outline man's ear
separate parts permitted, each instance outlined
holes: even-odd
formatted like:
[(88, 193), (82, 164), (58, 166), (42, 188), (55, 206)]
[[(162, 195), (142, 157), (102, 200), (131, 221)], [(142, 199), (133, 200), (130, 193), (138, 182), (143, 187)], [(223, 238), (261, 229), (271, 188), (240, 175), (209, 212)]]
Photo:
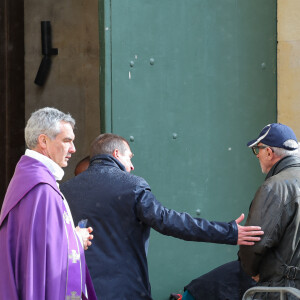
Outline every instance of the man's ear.
[(114, 153), (112, 154), (114, 158), (118, 159), (119, 157), (119, 151), (120, 150), (116, 149), (112, 152)]
[(38, 138), (38, 145), (39, 145), (41, 149), (46, 149), (47, 147), (47, 136), (44, 134), (40, 134)]
[(273, 159), (275, 154), (274, 153), (271, 148), (268, 147), (267, 149), (268, 155), (268, 157), (270, 160)]

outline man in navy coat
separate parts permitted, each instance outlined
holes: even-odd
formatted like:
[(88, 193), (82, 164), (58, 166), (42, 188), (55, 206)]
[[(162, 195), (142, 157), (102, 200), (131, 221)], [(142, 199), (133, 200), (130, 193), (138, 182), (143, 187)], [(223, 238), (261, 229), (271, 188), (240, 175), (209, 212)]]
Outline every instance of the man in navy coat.
[(90, 157), (90, 165), (87, 170), (70, 180), (64, 183), (61, 187), (62, 192), (69, 201), (71, 209), (75, 222), (84, 219), (88, 219), (89, 225), (94, 228), (95, 235), (93, 245), (86, 253), (86, 257), (97, 295), (101, 300), (114, 300), (118, 299), (127, 300), (152, 299), (148, 274), (147, 257), (147, 251), (151, 227), (162, 234), (189, 241), (250, 245), (261, 239), (255, 235), (264, 234), (258, 226), (244, 227), (237, 224), (243, 220), (243, 215), (236, 220), (228, 223), (220, 222), (211, 222), (198, 218), (193, 218), (187, 213), (179, 213), (173, 210), (165, 208), (154, 196), (149, 185), (143, 178), (130, 174), (134, 168), (131, 159), (133, 155), (127, 141), (122, 137), (112, 134), (102, 134), (95, 139), (91, 146)]

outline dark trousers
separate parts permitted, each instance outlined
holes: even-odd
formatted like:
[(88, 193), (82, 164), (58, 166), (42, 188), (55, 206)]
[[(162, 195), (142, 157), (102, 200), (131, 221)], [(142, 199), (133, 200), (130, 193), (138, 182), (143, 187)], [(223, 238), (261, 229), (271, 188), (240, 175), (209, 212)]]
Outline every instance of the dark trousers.
[(195, 279), (188, 284), (185, 288), (196, 300), (201, 300), (205, 299), (214, 300), (238, 300), (242, 299), (244, 292), (248, 289), (256, 285), (256, 282), (248, 275), (244, 272), (241, 266), (239, 261), (232, 261), (217, 268)]

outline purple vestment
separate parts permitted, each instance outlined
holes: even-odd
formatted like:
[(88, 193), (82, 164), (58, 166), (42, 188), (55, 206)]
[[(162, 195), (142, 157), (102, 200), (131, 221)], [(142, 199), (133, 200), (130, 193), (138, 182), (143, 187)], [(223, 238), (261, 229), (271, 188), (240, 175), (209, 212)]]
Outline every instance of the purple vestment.
[[(68, 253), (70, 241), (73, 237), (68, 235), (64, 218), (65, 209), (62, 196), (58, 188), (54, 177), (46, 166), (37, 160), (23, 155), (16, 167), (15, 173), (8, 188), (0, 215), (0, 300), (8, 299), (13, 300), (59, 300), (78, 299), (69, 297), (66, 293), (70, 283), (73, 283), (74, 272), (70, 270), (69, 262), (70, 258)], [(95, 299), (91, 282), (87, 282), (90, 299)], [(79, 254), (81, 263), (82, 273), (85, 274), (85, 264), (84, 255)], [(85, 285), (85, 276), (79, 281), (77, 288), (80, 292)]]

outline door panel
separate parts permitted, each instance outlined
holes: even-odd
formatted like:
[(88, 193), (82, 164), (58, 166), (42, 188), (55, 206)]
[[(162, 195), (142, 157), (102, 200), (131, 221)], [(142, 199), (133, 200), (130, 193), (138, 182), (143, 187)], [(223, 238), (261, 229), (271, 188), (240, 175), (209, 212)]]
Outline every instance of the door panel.
[[(159, 201), (169, 208), (190, 212), (193, 216), (222, 221), (229, 221), (238, 217), (242, 211), (247, 213), (250, 202), (257, 188), (263, 179), (257, 159), (246, 146), (248, 140), (253, 139), (264, 125), (276, 121), (276, 1), (270, 0), (159, 0), (105, 0), (103, 27), (106, 31), (104, 58), (105, 69), (108, 73), (103, 78), (102, 105), (104, 120), (101, 129), (122, 135), (129, 140), (134, 156), (135, 173), (148, 181)], [(234, 246), (186, 242), (164, 236), (152, 231), (148, 258), (151, 284), (154, 299), (168, 299), (169, 292), (177, 292), (194, 278), (225, 262), (235, 259), (238, 248)]]

